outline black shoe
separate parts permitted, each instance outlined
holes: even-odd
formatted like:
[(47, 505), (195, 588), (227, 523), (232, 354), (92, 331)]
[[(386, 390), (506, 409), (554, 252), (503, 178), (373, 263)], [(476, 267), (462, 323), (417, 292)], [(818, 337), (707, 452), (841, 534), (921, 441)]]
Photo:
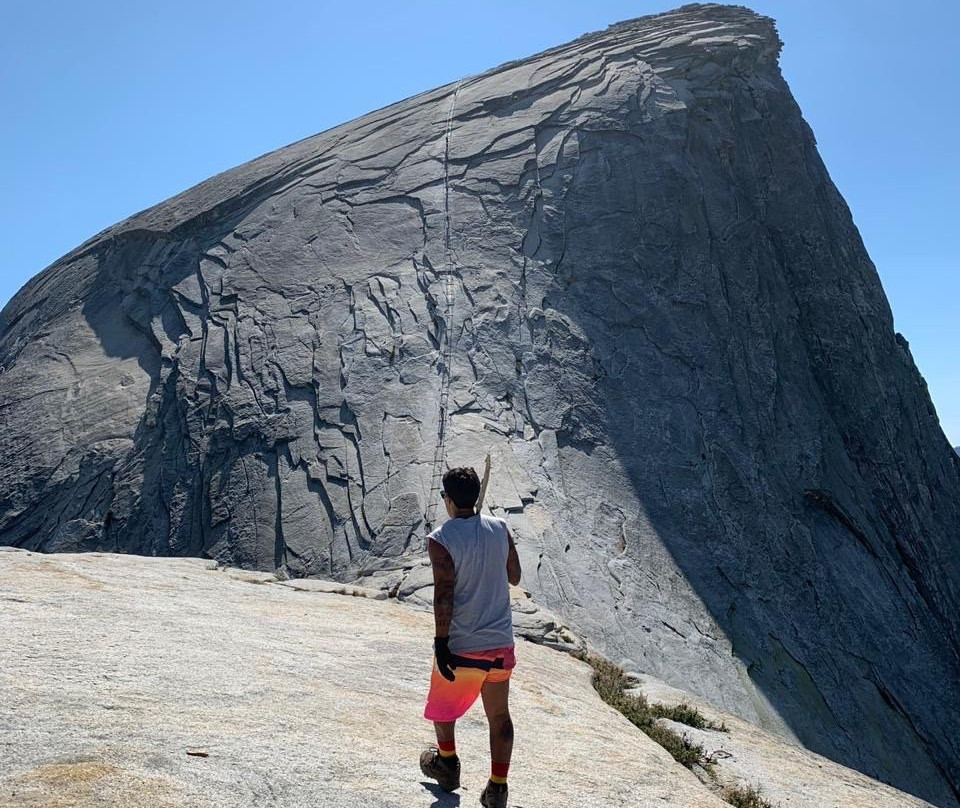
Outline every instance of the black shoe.
[(460, 787), (460, 759), (455, 755), (451, 757), (444, 757), (439, 754), (439, 750), (434, 746), (422, 752), (420, 759), (420, 767), (423, 774), (429, 778), (437, 780), (438, 784), (444, 791), (451, 792)]
[(486, 808), (507, 808), (508, 788), (506, 783), (498, 784), (488, 781), (487, 785), (482, 792), (480, 796), (480, 804)]

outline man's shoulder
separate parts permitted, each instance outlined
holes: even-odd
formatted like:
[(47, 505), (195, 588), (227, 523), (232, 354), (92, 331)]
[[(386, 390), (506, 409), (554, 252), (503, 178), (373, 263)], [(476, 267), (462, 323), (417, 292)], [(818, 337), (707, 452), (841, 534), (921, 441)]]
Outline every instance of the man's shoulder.
[(494, 516), (489, 516), (485, 514), (480, 515), (482, 521), (489, 525), (508, 532), (508, 524), (506, 520), (502, 518)]
[(452, 553), (449, 544), (448, 537), (438, 528), (427, 535), (427, 553), (433, 563), (443, 559)]
[(462, 522), (463, 520), (449, 519), (431, 531), (426, 537), (435, 541), (440, 544), (445, 544), (445, 542), (456, 537), (461, 531), (458, 522)]

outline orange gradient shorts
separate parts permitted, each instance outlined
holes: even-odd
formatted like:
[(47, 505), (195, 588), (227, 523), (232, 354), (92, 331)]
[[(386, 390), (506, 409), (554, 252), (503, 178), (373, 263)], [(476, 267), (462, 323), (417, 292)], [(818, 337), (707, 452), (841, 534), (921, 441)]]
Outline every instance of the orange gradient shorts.
[(515, 650), (513, 646), (474, 652), (461, 652), (456, 655), (473, 659), (492, 660), (503, 657), (503, 669), (492, 668), (488, 671), (479, 668), (459, 667), (453, 669), (455, 680), (451, 682), (441, 675), (434, 657), (429, 691), (424, 711), (424, 719), (436, 722), (452, 722), (463, 716), (476, 701), (484, 684), (507, 681), (511, 676), (512, 670), (516, 665)]

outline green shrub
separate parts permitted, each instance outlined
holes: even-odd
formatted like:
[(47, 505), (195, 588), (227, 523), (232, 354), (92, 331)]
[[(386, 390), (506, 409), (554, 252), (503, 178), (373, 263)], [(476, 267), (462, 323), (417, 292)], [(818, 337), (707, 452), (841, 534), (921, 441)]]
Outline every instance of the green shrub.
[[(572, 655), (590, 665), (593, 670), (592, 679), (593, 686), (603, 701), (618, 710), (632, 723), (670, 753), (675, 760), (688, 768), (698, 765), (710, 772), (711, 761), (707, 760), (703, 746), (692, 743), (676, 732), (657, 723), (656, 718), (667, 718), (696, 728), (727, 732), (725, 724), (718, 725), (709, 720), (693, 707), (684, 703), (673, 707), (661, 705), (650, 705), (642, 694), (631, 694), (626, 692), (631, 683), (629, 678), (622, 668), (604, 659), (582, 652), (577, 652)], [(748, 786), (724, 789), (722, 796), (725, 801), (736, 808), (774, 808), (770, 803), (763, 799), (758, 788)]]
[(666, 718), (699, 729), (728, 732), (725, 724), (717, 724), (709, 720), (695, 708), (684, 703), (672, 707), (656, 704), (651, 706), (651, 712), (657, 717)]
[[(583, 659), (593, 668), (592, 682), (594, 687), (605, 702), (610, 703), (626, 696), (625, 692), (629, 684), (628, 677), (621, 667), (599, 657), (583, 655)], [(644, 709), (648, 708), (646, 699), (641, 695), (628, 697), (636, 701)]]
[(702, 745), (692, 743), (676, 732), (655, 722), (651, 722), (650, 726), (642, 727), (643, 731), (653, 740), (667, 750), (676, 761), (687, 768), (692, 768), (694, 764), (705, 765), (705, 751)]
[(736, 808), (774, 808), (771, 804), (762, 798), (759, 789), (751, 786), (738, 787), (726, 788), (723, 793), (723, 799)]
[(630, 683), (626, 673), (619, 667), (599, 657), (585, 654), (576, 654), (578, 658), (584, 661), (593, 668), (592, 683), (602, 700), (619, 711), (633, 724), (668, 751), (676, 761), (689, 768), (696, 764), (705, 765), (705, 752), (701, 744), (693, 744), (674, 731), (657, 723), (656, 715), (643, 695), (633, 695), (625, 692)]

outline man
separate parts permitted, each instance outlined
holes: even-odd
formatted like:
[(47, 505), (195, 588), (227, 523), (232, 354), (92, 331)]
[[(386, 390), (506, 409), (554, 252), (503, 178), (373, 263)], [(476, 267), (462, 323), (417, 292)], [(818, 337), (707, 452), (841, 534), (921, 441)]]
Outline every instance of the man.
[(424, 717), (434, 722), (438, 746), (421, 754), (421, 770), (448, 792), (460, 787), (460, 762), (456, 752), (455, 723), (480, 696), (488, 720), (491, 756), (491, 776), (479, 799), (484, 808), (505, 808), (507, 801), (507, 775), (513, 746), (513, 726), (508, 708), (509, 682), (515, 663), (509, 584), (519, 584), (521, 569), (514, 541), (505, 521), (477, 513), (475, 507), (480, 489), (480, 480), (472, 468), (453, 468), (444, 475), (442, 496), (450, 520), (428, 535), (428, 549), (434, 576), (435, 656)]

